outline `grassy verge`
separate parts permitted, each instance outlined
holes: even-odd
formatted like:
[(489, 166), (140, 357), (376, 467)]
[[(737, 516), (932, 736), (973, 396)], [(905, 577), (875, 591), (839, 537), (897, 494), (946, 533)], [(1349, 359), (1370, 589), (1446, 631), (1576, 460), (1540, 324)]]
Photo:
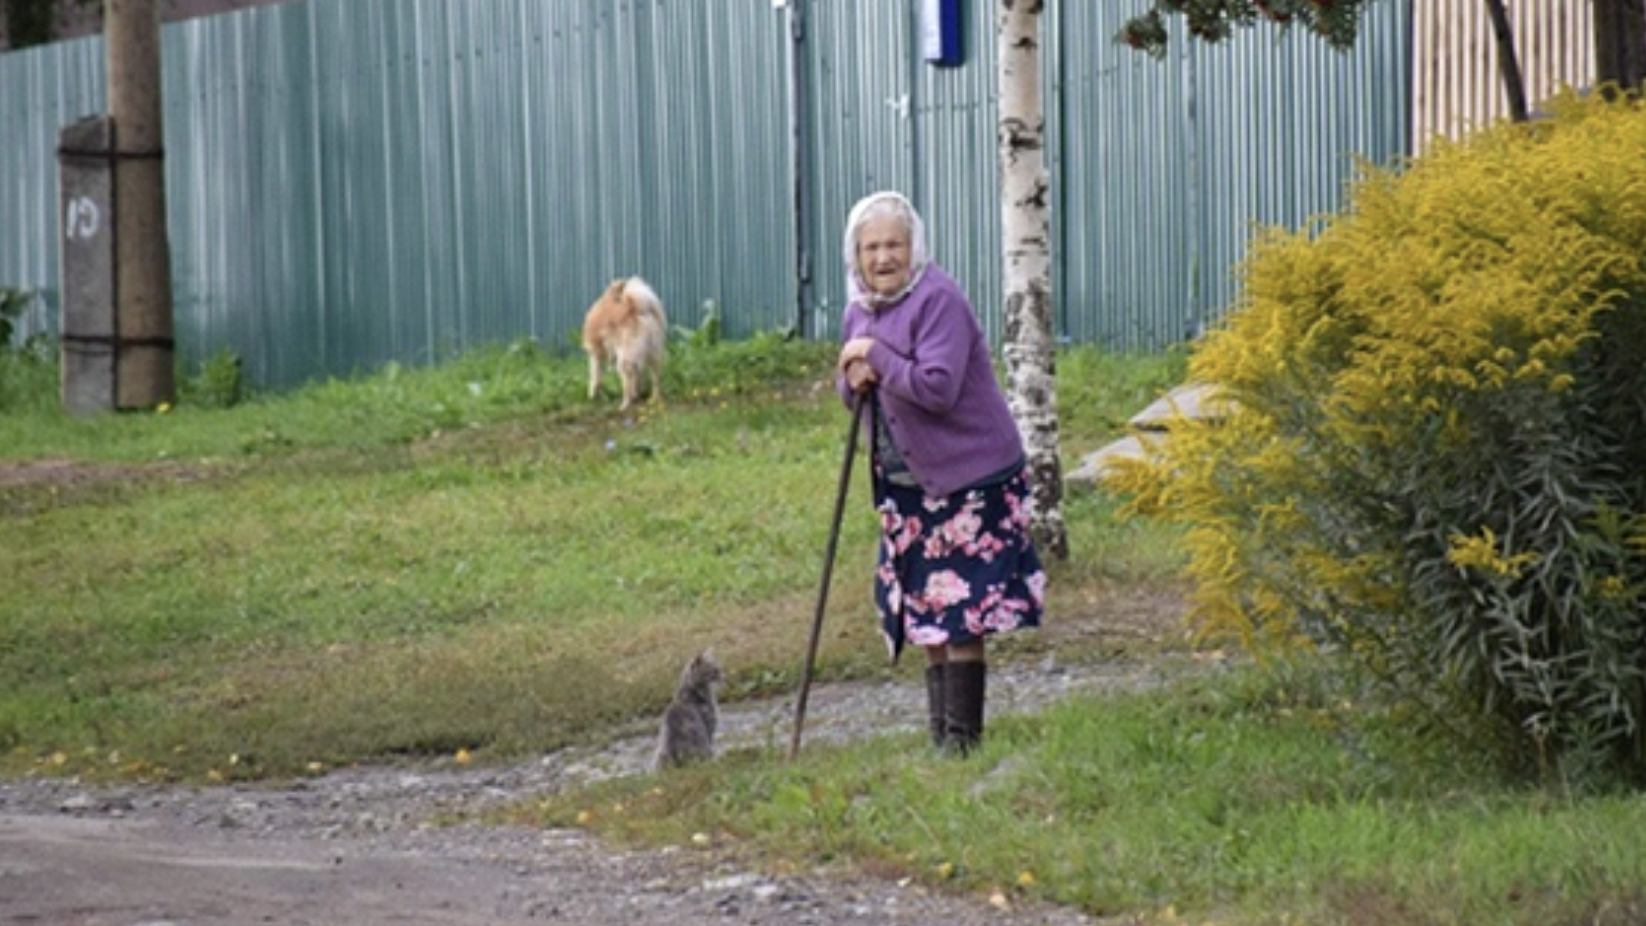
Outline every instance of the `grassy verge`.
[[(586, 399), (582, 358), (518, 345), (482, 351), (435, 370), (396, 368), (221, 408), (185, 401), (164, 412), (67, 418), (51, 402), (56, 376), (44, 365), (10, 357), (8, 405), (0, 411), (0, 558), (8, 572), (0, 594), (0, 768), (188, 779), (281, 776), (382, 757), (466, 753), (495, 759), (543, 751), (652, 713), (666, 700), (684, 658), (710, 644), (733, 670), (731, 698), (795, 684), (826, 542), (847, 419), (826, 382), (833, 347), (759, 338), (739, 344), (676, 343), (662, 404), (627, 415)], [(843, 533), (820, 672), (836, 677), (887, 672), (866, 608), (872, 532), (860, 467)], [(1096, 518), (1078, 517), (1077, 546), (1115, 551), (1071, 570), (1070, 594), (1128, 578), (1163, 580), (1177, 560), (1169, 537), (1146, 527), (1115, 525), (1094, 499)], [(1167, 358), (1093, 358), (1082, 361), (1145, 394), (1165, 386), (1175, 369)], [(1100, 411), (1108, 422), (1125, 414), (1114, 404)]]
[(1646, 824), (1646, 805), (1632, 795), (1561, 801), (1503, 784), (1461, 755), (1419, 748), (1373, 706), (1354, 703), (1323, 674), (1273, 676), (1242, 668), (1215, 672), (1161, 693), (1073, 700), (1037, 716), (1004, 718), (992, 725), (984, 750), (963, 761), (937, 757), (913, 735), (811, 751), (792, 765), (765, 751), (736, 751), (707, 766), (617, 781), (520, 805), (510, 816), (520, 822), (587, 827), (620, 842), (725, 854), (781, 871), (839, 864), (989, 898), (1001, 906), (1053, 901), (1126, 923), (1474, 926), (1480, 924), (1638, 924), (1646, 913), (1646, 858), (1637, 835)]

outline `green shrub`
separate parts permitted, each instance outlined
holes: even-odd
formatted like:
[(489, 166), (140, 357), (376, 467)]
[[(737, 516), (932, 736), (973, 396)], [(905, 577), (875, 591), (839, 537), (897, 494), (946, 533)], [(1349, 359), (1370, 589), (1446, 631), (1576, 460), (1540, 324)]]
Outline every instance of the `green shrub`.
[(32, 294), (24, 290), (7, 287), (0, 287), (0, 352), (10, 349), (16, 326), (16, 320), (28, 307), (33, 298)]
[(11, 410), (40, 401), (42, 396), (49, 396), (55, 401), (58, 380), (55, 341), (49, 334), (38, 332), (25, 339), (17, 340), (18, 321), (32, 306), (38, 295), (30, 290), (0, 286), (0, 410)]
[(219, 350), (201, 364), (199, 376), (186, 384), (192, 400), (204, 407), (215, 408), (230, 408), (240, 403), (247, 396), (242, 361), (238, 354), (226, 348)]
[(1642, 779), (1646, 746), (1646, 233), (1646, 112), (1637, 106), (1567, 98), (1548, 121), (1502, 125), (1394, 171), (1367, 168), (1347, 211), (1296, 233), (1267, 232), (1251, 249), (1241, 304), (1191, 358), (1190, 377), (1219, 385), (1235, 409), (1222, 423), (1177, 422), (1157, 458), (1122, 471), (1113, 481), (1136, 509), (1187, 521), (1199, 625), (1207, 634), (1234, 634), (1265, 653), (1302, 643), (1331, 651), (1454, 732), (1466, 747), (1491, 749), (1514, 766), (1579, 788)]

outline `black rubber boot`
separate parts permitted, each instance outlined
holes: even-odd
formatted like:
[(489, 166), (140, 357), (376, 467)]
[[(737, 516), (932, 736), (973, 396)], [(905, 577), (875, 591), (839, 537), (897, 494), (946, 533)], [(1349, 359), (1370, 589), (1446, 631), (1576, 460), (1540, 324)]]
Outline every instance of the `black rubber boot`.
[(934, 663), (927, 666), (925, 673), (928, 698), (929, 716), (929, 729), (933, 746), (940, 750), (944, 747), (947, 735), (946, 688), (946, 663)]
[(953, 754), (964, 756), (977, 747), (983, 734), (986, 693), (987, 664), (981, 661), (952, 661), (947, 664), (944, 680), (947, 729), (943, 749)]

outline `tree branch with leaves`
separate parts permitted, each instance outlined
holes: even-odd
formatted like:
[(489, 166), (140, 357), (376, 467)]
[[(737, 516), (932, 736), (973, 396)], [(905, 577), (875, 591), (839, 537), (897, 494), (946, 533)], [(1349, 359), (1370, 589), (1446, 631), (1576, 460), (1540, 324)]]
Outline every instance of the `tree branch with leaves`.
[[(1190, 38), (1214, 45), (1232, 37), (1235, 32), (1269, 22), (1283, 29), (1304, 28), (1341, 51), (1353, 47), (1359, 38), (1360, 23), (1368, 7), (1381, 0), (1155, 0), (1148, 10), (1128, 20), (1114, 37), (1117, 42), (1159, 58), (1164, 56), (1170, 44), (1169, 20), (1181, 19)], [(1592, 28), (1597, 65), (1596, 85), (1638, 93), (1646, 76), (1646, 0), (1591, 0)], [(1527, 96), (1515, 41), (1511, 14), (1504, 0), (1483, 0), (1492, 26), (1500, 76), (1511, 117), (1520, 122), (1528, 117)]]
[(57, 28), (60, 15), (64, 6), (101, 6), (102, 0), (0, 0), (0, 25), (4, 26), (5, 37), (10, 48), (19, 49), (49, 43), (57, 37)]

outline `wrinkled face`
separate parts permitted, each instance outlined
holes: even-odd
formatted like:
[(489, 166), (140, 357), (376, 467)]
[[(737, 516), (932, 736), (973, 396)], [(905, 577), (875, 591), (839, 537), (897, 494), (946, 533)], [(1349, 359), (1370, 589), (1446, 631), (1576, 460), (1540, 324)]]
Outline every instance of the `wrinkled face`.
[(857, 258), (859, 274), (865, 286), (873, 292), (883, 295), (894, 295), (909, 281), (911, 254), (910, 233), (903, 223), (897, 216), (867, 220), (860, 228), (857, 235)]

